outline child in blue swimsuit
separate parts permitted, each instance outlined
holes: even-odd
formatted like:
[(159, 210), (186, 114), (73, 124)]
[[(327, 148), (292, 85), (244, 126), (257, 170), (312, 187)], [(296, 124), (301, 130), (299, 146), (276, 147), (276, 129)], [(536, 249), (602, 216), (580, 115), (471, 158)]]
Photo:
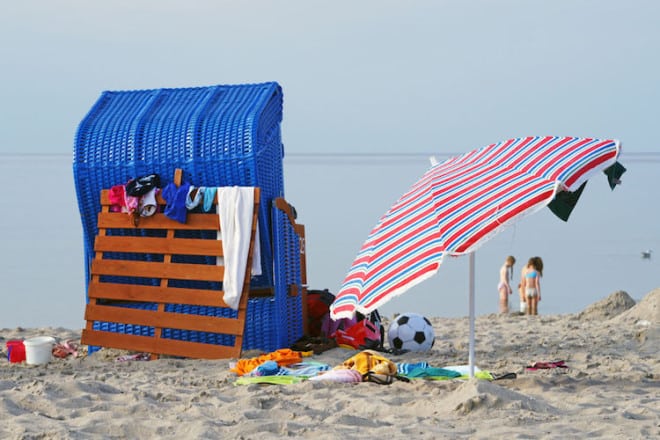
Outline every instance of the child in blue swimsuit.
[(540, 278), (542, 277), (543, 263), (541, 257), (532, 257), (528, 262), (525, 273), (522, 280), (524, 289), (523, 288), (526, 302), (526, 314), (531, 315), (538, 315), (538, 303), (541, 299), (541, 295)]

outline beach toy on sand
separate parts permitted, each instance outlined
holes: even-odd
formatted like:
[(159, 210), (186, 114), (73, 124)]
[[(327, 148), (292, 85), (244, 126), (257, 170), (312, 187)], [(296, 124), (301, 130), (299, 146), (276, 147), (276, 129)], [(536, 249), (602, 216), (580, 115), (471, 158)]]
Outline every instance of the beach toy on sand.
[(49, 336), (39, 336), (24, 340), (26, 359), (27, 364), (34, 365), (46, 364), (52, 360), (52, 352), (53, 346), (56, 342), (54, 338)]
[(10, 340), (6, 342), (7, 354), (8, 361), (12, 363), (17, 363), (22, 362), (26, 360), (25, 346), (24, 345), (23, 340)]

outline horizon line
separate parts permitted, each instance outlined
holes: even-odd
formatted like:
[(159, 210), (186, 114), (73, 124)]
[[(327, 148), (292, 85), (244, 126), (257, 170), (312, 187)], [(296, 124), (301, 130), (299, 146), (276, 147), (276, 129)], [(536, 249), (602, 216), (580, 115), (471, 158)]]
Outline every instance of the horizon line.
[[(284, 159), (288, 158), (305, 160), (316, 159), (381, 159), (385, 160), (392, 159), (422, 159), (426, 162), (431, 156), (448, 157), (458, 156), (466, 152), (418, 152), (396, 153), (379, 151), (381, 152), (285, 152)], [(622, 151), (619, 158), (631, 162), (660, 162), (660, 152), (626, 151)], [(76, 154), (72, 151), (68, 153), (60, 152), (53, 153), (43, 152), (4, 152), (0, 151), (0, 157), (63, 157), (67, 156), (73, 158)]]

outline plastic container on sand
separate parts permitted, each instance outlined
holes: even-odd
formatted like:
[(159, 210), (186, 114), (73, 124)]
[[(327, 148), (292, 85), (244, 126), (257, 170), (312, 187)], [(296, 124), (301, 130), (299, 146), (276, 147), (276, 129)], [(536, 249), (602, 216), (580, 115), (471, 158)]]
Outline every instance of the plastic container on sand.
[(52, 350), (55, 343), (55, 338), (48, 336), (40, 336), (27, 339), (24, 342), (26, 357), (26, 363), (32, 365), (37, 365), (46, 364), (52, 360)]

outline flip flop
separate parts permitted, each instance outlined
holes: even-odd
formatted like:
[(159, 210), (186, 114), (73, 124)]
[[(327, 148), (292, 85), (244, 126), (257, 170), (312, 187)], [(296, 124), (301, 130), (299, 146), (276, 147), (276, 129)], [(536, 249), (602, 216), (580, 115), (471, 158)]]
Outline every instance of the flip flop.
[(513, 379), (515, 379), (517, 378), (517, 374), (513, 372), (509, 372), (498, 376), (493, 376), (493, 380)]
[(363, 382), (372, 382), (383, 385), (388, 385), (392, 384), (395, 380), (399, 380), (405, 382), (410, 382), (410, 379), (404, 376), (400, 375), (394, 375), (380, 374), (369, 371), (363, 375)]

